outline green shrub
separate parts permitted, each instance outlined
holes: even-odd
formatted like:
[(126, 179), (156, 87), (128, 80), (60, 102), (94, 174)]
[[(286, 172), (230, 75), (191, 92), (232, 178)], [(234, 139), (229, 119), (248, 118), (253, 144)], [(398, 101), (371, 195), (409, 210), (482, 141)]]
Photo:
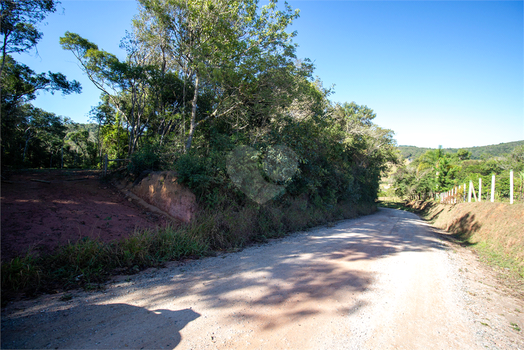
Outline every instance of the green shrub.
[(195, 192), (196, 195), (200, 197), (208, 190), (211, 180), (211, 172), (207, 163), (203, 158), (191, 153), (182, 155), (175, 163), (175, 169), (177, 173), (178, 182), (185, 185)]
[(160, 156), (160, 151), (159, 147), (151, 145), (145, 145), (137, 151), (131, 156), (131, 161), (128, 166), (128, 171), (136, 177), (137, 177), (144, 171), (148, 170), (152, 171), (161, 170), (164, 164), (163, 163)]
[(23, 257), (15, 257), (14, 259), (7, 263), (2, 262), (1, 269), (2, 277), (1, 281), (3, 290), (6, 286), (10, 290), (15, 291), (27, 289), (27, 288), (36, 289), (40, 286), (42, 275), (42, 271), (37, 259), (34, 255), (28, 253), (28, 254)]

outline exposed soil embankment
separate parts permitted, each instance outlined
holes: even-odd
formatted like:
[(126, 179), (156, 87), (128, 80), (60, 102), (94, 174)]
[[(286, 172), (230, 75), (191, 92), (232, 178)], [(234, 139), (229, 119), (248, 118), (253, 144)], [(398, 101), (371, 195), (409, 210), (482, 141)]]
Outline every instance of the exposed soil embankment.
[(159, 226), (165, 226), (170, 220), (141, 206), (134, 200), (121, 193), (110, 184), (99, 181), (100, 172), (92, 170), (28, 170), (11, 174), (8, 180), (2, 181), (1, 190), (1, 239), (1, 255), (3, 261), (7, 261), (30, 250), (34, 253), (49, 253), (55, 251), (58, 246), (73, 243), (83, 238), (98, 239), (104, 242), (119, 240), (129, 236), (137, 229), (153, 229)]
[(176, 173), (171, 171), (161, 171), (159, 172), (151, 172), (134, 184), (125, 180), (117, 185), (120, 189), (129, 195), (128, 191), (130, 191), (148, 204), (160, 210), (172, 218), (177, 222), (182, 222), (189, 223), (197, 212), (196, 196), (186, 187), (178, 183)]
[(409, 204), (415, 209), (420, 210), (423, 216), (437, 227), (454, 234), (460, 239), (469, 244), (473, 245), (481, 251), (486, 258), (500, 266), (507, 267), (520, 273), (521, 277), (524, 277), (524, 204), (520, 203), (513, 204), (484, 202), (476, 203), (462, 203), (451, 205), (418, 202)]

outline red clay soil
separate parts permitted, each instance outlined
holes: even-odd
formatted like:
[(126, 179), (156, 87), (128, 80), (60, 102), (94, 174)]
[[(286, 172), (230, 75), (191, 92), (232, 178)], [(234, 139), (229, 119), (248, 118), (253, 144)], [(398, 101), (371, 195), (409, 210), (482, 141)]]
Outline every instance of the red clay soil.
[(110, 184), (100, 181), (100, 172), (91, 170), (36, 170), (12, 173), (7, 176), (3, 174), (1, 189), (1, 260), (6, 261), (25, 253), (30, 249), (36, 253), (48, 253), (69, 242), (73, 243), (85, 237), (98, 238), (105, 242), (121, 239), (131, 234), (138, 228), (153, 228), (166, 225), (168, 220), (164, 217), (148, 211), (132, 201)]

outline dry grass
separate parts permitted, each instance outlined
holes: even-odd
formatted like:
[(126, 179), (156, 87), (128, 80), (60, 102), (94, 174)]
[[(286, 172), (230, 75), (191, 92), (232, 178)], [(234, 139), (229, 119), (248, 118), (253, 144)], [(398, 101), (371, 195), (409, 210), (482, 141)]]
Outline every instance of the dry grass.
[(497, 265), (515, 271), (524, 279), (524, 204), (520, 203), (511, 204), (501, 203), (482, 202), (478, 203), (463, 203), (452, 205), (434, 205), (423, 211), (424, 217), (429, 220), (437, 227), (452, 233), (462, 241), (473, 246), (481, 255), (486, 260)]

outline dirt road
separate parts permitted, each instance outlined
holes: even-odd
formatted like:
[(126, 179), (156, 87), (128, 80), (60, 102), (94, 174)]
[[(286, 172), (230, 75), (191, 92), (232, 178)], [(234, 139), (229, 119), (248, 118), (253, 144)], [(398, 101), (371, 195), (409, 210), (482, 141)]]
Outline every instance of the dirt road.
[[(340, 222), (335, 227), (317, 229), (237, 252), (185, 263), (174, 263), (163, 269), (152, 269), (131, 277), (122, 277), (110, 283), (105, 291), (93, 293), (80, 292), (42, 297), (36, 300), (11, 304), (2, 312), (2, 348), (69, 348), (128, 349), (132, 348), (189, 349), (476, 349), (484, 348), (524, 349), (524, 340), (517, 328), (522, 327), (523, 300), (504, 295), (484, 284), (478, 285), (473, 282), (487, 277), (469, 262), (467, 252), (459, 252), (450, 248), (433, 233), (433, 229), (410, 213), (382, 208), (376, 215)], [(488, 301), (497, 298), (495, 308)], [(507, 317), (511, 319), (517, 327), (511, 326)]]

